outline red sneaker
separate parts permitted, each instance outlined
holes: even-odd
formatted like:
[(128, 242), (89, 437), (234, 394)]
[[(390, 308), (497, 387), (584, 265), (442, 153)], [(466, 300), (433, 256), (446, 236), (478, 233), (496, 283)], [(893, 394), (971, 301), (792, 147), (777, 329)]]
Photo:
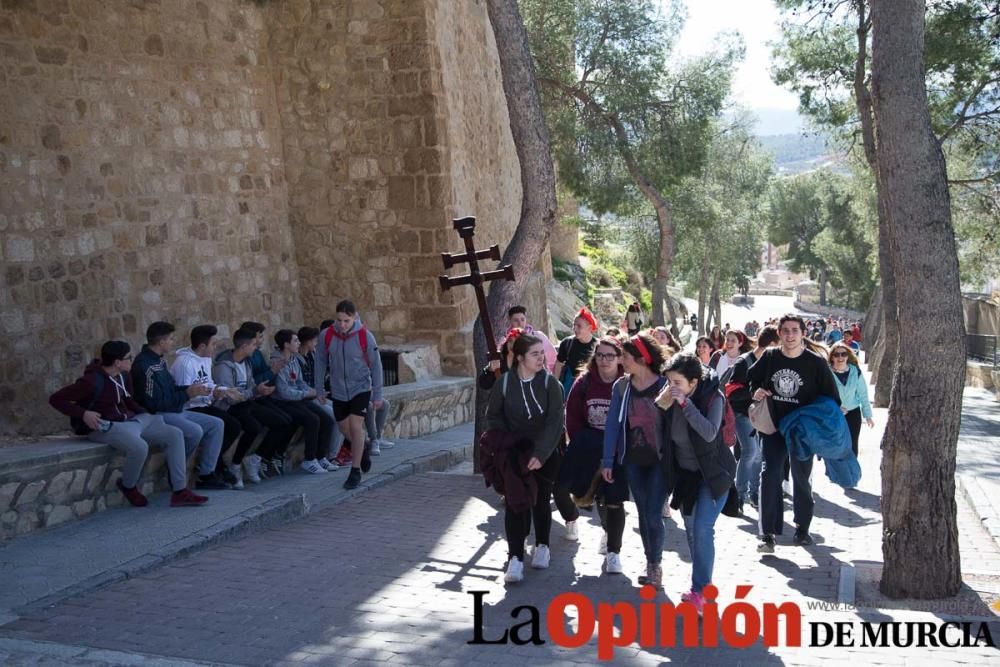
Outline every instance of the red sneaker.
[(118, 479), (115, 484), (131, 505), (135, 507), (144, 507), (148, 505), (148, 499), (139, 491), (137, 487), (126, 488), (120, 479)]
[(341, 448), (334, 460), (340, 467), (350, 466), (352, 462), (352, 455), (351, 448), (345, 444)]
[(204, 504), (208, 501), (208, 497), (197, 494), (188, 489), (186, 488), (178, 492), (173, 493), (171, 496), (170, 507), (200, 506)]

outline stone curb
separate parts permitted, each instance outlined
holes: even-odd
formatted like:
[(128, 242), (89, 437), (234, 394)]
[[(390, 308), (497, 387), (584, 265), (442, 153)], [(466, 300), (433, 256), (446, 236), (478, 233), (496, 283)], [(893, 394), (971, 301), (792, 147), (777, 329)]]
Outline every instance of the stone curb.
[(974, 477), (960, 473), (955, 475), (958, 490), (969, 504), (975, 514), (980, 520), (984, 529), (990, 534), (996, 544), (1000, 548), (1000, 517), (995, 516), (995, 511), (985, 492), (979, 485)]
[(226, 663), (192, 661), (150, 654), (127, 653), (119, 651), (41, 641), (0, 637), (0, 653), (7, 652), (42, 656), (76, 662), (88, 661), (109, 663), (115, 665), (129, 666), (176, 667), (228, 667)]
[(299, 519), (318, 509), (338, 504), (356, 495), (382, 486), (416, 473), (442, 471), (473, 456), (473, 445), (469, 444), (452, 449), (447, 449), (421, 456), (383, 471), (367, 480), (354, 490), (337, 494), (331, 498), (310, 504), (305, 494), (279, 496), (151, 552), (20, 607), (15, 613), (24, 612), (54, 605), (64, 599), (86, 593), (109, 584), (140, 575), (178, 559), (208, 548), (220, 542)]

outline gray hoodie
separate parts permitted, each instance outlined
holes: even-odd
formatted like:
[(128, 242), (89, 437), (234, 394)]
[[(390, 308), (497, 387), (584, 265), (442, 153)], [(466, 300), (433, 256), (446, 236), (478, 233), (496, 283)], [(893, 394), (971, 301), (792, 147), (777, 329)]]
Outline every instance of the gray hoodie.
[[(367, 363), (364, 357), (359, 339), (363, 326), (359, 315), (349, 333), (340, 335), (335, 325), (321, 331), (316, 356), (314, 386), (318, 395), (323, 395), (325, 377), (329, 372), (330, 382), (330, 394), (334, 400), (345, 402), (362, 393), (371, 391), (373, 401), (382, 399), (382, 366), (376, 341), (373, 335), (365, 329), (367, 340)], [(330, 342), (328, 347), (326, 341), (329, 336)]]
[[(306, 399), (311, 389), (304, 380), (298, 355), (291, 355), (279, 373), (275, 377), (276, 390), (272, 396), (276, 399), (286, 401), (298, 401)], [(284, 358), (282, 352), (275, 347), (271, 354), (271, 361)]]
[[(239, 363), (245, 370), (245, 381), (240, 382), (237, 370), (237, 364), (233, 356), (233, 348), (220, 353), (215, 357), (212, 369), (212, 376), (215, 383), (220, 386), (237, 389), (243, 397), (243, 401), (255, 398), (256, 388), (249, 356)], [(235, 402), (226, 395), (214, 401), (213, 405), (220, 410), (228, 410)]]

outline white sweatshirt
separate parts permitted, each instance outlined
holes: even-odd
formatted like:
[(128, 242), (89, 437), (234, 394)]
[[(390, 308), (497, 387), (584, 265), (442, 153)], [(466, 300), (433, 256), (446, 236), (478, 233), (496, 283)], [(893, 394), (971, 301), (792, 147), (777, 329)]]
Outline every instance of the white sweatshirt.
[[(200, 357), (187, 346), (178, 350), (173, 364), (170, 370), (176, 384), (185, 387), (197, 384), (204, 384), (212, 391), (216, 386), (212, 377), (212, 357)], [(203, 396), (199, 396), (189, 399), (183, 408), (188, 409), (196, 407), (205, 407), (211, 405), (212, 401), (211, 394)]]

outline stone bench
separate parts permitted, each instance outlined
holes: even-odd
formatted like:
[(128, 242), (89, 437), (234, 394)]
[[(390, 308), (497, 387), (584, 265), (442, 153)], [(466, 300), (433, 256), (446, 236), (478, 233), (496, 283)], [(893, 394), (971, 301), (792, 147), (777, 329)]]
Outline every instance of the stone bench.
[[(0, 449), (0, 542), (37, 530), (53, 526), (122, 504), (124, 500), (116, 486), (125, 459), (109, 446), (98, 444), (78, 436), (54, 436), (34, 442)], [(392, 403), (385, 430), (386, 439), (422, 437), (467, 422), (474, 417), (474, 381), (469, 378), (439, 377), (384, 388), (384, 395)], [(144, 494), (167, 490), (164, 455), (152, 447), (140, 482)], [(296, 465), (303, 459), (303, 446), (300, 442), (288, 450), (291, 465)], [(195, 456), (189, 464), (189, 473), (195, 462)]]

